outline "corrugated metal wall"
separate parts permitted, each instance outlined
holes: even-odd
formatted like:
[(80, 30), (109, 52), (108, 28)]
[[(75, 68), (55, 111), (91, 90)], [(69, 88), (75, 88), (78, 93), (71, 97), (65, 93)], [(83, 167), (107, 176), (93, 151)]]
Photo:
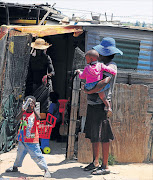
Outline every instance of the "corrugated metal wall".
[(143, 84), (148, 86), (149, 90), (150, 102), (148, 105), (148, 112), (153, 112), (153, 31), (146, 31), (135, 29), (116, 27), (95, 26), (93, 27), (85, 27), (86, 33), (86, 51), (90, 49), (94, 46), (100, 43), (103, 37), (113, 37), (116, 41), (116, 46), (123, 51), (124, 55), (123, 56), (119, 55), (115, 56), (114, 60), (117, 64), (118, 68), (117, 83), (123, 83), (128, 84), (130, 80), (131, 85), (132, 84)]
[(138, 64), (137, 68), (139, 71), (148, 70), (148, 71), (153, 70), (153, 51), (152, 53), (153, 49), (153, 38), (152, 41), (147, 41), (141, 40), (140, 43), (140, 48), (138, 60)]
[(122, 56), (117, 54), (114, 59), (114, 60), (116, 63), (118, 67), (118, 68), (125, 69), (137, 69), (138, 63), (138, 59), (140, 47), (140, 41), (136, 40), (130, 40), (120, 39), (116, 39), (116, 45), (122, 52), (123, 50), (123, 54)]
[(86, 50), (90, 49), (101, 42), (102, 38), (107, 36), (115, 38), (116, 42), (116, 46), (121, 50), (124, 52), (123, 56), (117, 55), (115, 56), (114, 61), (116, 62), (119, 69), (127, 69), (125, 70), (131, 69), (136, 70), (140, 72), (151, 73), (149, 72), (153, 70), (153, 32), (149, 31), (145, 31), (127, 28), (117, 27), (108, 27), (98, 26), (100, 27), (94, 26), (96, 27), (85, 27), (86, 32), (87, 30), (86, 37)]

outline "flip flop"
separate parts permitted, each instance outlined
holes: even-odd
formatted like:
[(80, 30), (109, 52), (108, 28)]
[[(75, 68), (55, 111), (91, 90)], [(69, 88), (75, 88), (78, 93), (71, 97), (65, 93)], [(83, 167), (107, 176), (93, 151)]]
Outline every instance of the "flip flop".
[(93, 171), (91, 174), (94, 175), (103, 175), (110, 174), (110, 171), (106, 169), (104, 169), (98, 168), (98, 169)]
[(98, 166), (96, 167), (93, 162), (91, 163), (83, 169), (85, 170), (83, 171), (88, 171), (97, 169), (98, 168), (100, 167)]

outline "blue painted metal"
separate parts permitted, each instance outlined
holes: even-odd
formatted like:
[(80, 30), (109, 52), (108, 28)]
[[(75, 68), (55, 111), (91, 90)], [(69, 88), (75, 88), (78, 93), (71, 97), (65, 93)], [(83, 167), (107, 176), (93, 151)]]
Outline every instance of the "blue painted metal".
[(138, 60), (138, 65), (137, 69), (140, 70), (149, 70), (149, 71), (153, 70), (153, 63), (152, 52), (152, 48), (153, 42), (151, 41), (143, 41), (143, 39), (140, 43), (140, 50)]
[[(134, 37), (130, 37), (130, 39), (125, 39), (125, 36), (127, 37), (126, 35), (122, 35), (118, 38), (116, 38), (114, 37), (116, 41), (116, 45), (119, 49), (123, 51), (123, 56), (116, 54), (114, 60), (116, 62), (119, 69), (132, 69), (136, 70), (140, 72), (149, 72), (153, 70), (153, 40), (148, 38), (149, 39), (142, 40), (144, 37), (141, 39), (141, 37), (140, 36), (140, 40), (135, 40)], [(97, 33), (94, 33), (92, 30), (92, 34), (88, 33), (87, 48), (86, 50), (88, 50), (92, 48), (94, 46), (98, 44), (100, 44), (100, 42), (103, 38), (103, 36), (102, 36)]]
[[(151, 50), (152, 47), (147, 45), (141, 45), (140, 48), (142, 49)], [(143, 42), (143, 41), (142, 40), (142, 42)]]
[(138, 65), (137, 69), (140, 70), (140, 69), (143, 70), (150, 70), (150, 66), (144, 66)]
[(147, 61), (139, 60), (139, 65), (137, 66), (142, 65), (146, 66), (149, 65), (150, 67), (150, 61)]

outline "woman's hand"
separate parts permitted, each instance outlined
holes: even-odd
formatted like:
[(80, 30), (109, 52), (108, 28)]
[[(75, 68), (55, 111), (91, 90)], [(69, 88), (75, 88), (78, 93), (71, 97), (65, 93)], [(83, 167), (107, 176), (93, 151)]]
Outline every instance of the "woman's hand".
[(48, 73), (47, 76), (49, 78), (50, 78), (54, 75), (52, 73)]
[(74, 70), (76, 71), (74, 72), (78, 74), (81, 73), (80, 69), (76, 69), (78, 70)]

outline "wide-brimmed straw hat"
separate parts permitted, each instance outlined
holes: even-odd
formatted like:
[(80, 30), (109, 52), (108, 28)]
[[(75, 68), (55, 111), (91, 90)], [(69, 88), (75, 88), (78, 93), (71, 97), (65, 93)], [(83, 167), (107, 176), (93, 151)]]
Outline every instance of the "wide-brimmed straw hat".
[(40, 38), (39, 38), (34, 41), (36, 42), (32, 42), (31, 45), (32, 48), (37, 49), (44, 50), (50, 47), (51, 46), (53, 45), (46, 42), (45, 41), (44, 39)]
[(122, 55), (123, 55), (123, 52), (117, 48), (116, 49), (116, 44), (114, 39), (110, 37), (107, 37), (103, 38), (103, 39), (100, 44), (93, 47), (93, 49), (95, 49), (99, 54), (104, 56), (108, 56), (118, 53)]

